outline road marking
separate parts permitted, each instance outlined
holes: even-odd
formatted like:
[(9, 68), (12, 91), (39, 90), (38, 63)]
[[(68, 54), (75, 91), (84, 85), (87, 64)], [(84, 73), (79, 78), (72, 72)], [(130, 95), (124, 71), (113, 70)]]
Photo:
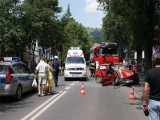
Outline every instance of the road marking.
[(66, 87), (65, 89), (67, 90), (71, 88), (72, 87)]
[(56, 97), (62, 93), (62, 91), (60, 91), (60, 92), (49, 99), (41, 105), (35, 109), (27, 115), (20, 120), (26, 120), (34, 114), (40, 109), (52, 100)]
[(70, 84), (70, 86), (74, 86), (76, 84)]
[(57, 98), (52, 101), (46, 106), (42, 109), (36, 114), (31, 118), (30, 119), (30, 120), (34, 120), (39, 116), (47, 109), (59, 99), (68, 91), (64, 91), (64, 92), (57, 97)]

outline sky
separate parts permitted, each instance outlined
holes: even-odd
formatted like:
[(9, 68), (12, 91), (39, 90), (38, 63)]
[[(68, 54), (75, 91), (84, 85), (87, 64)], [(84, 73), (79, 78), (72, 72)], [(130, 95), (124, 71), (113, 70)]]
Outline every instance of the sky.
[(69, 3), (70, 7), (70, 9), (72, 16), (77, 22), (82, 24), (82, 25), (86, 27), (97, 28), (102, 28), (102, 19), (104, 16), (103, 11), (97, 10), (98, 4), (96, 1), (97, 0), (59, 0), (59, 6), (63, 8), (62, 9), (63, 13), (65, 13), (67, 9)]

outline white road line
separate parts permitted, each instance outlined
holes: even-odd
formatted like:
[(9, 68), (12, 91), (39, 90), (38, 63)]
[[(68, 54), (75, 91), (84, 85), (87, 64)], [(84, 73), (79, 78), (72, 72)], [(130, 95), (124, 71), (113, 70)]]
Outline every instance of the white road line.
[(65, 89), (67, 90), (71, 88), (72, 87), (66, 87)]
[(49, 99), (41, 105), (35, 109), (27, 115), (20, 120), (26, 120), (34, 114), (45, 105), (55, 98), (56, 97), (62, 93), (62, 91), (60, 91), (60, 92)]
[(70, 86), (74, 86), (76, 84), (70, 84)]
[(59, 99), (68, 91), (65, 91), (61, 94), (55, 99), (42, 109), (38, 112), (37, 111), (37, 115), (36, 113), (31, 119), (30, 117), (30, 120), (34, 120), (39, 116), (47, 109)]

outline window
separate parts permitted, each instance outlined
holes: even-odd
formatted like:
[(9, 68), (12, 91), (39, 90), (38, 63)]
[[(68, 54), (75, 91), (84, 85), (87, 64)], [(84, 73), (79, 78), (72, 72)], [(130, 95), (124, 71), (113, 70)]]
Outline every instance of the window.
[(6, 66), (4, 65), (0, 65), (0, 74), (6, 74)]
[(103, 55), (108, 55), (117, 56), (118, 55), (117, 48), (118, 47), (104, 47), (100, 49), (100, 53)]
[(22, 64), (18, 64), (20, 63), (13, 65), (14, 69), (19, 73), (30, 73), (30, 70), (26, 65)]
[[(7, 66), (8, 65), (0, 65), (0, 74), (6, 74)], [(14, 73), (12, 69), (10, 68), (12, 67), (9, 67), (11, 75), (12, 74)]]
[(84, 58), (82, 57), (67, 57), (66, 62), (67, 63), (85, 63)]

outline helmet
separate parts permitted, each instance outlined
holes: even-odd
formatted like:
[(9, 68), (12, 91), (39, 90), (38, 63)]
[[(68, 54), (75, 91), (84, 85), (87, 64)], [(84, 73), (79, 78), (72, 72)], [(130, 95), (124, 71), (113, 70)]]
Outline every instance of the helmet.
[(54, 56), (55, 59), (58, 59), (58, 56)]

